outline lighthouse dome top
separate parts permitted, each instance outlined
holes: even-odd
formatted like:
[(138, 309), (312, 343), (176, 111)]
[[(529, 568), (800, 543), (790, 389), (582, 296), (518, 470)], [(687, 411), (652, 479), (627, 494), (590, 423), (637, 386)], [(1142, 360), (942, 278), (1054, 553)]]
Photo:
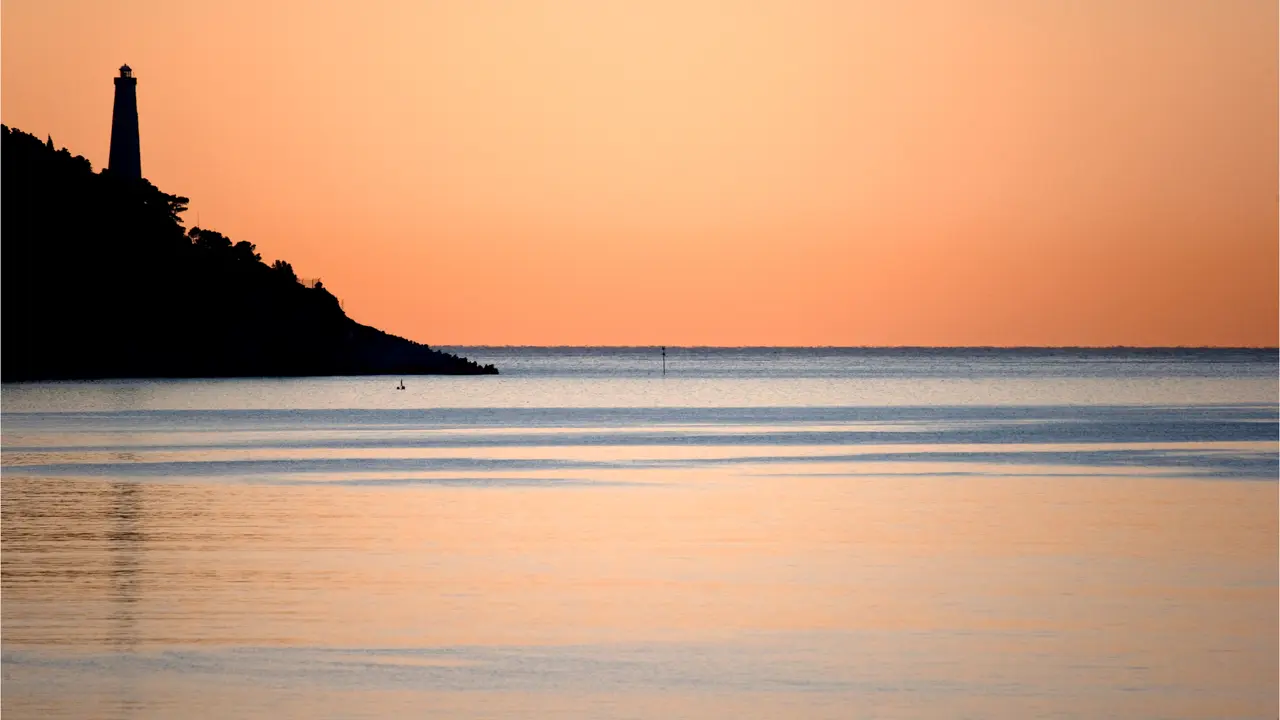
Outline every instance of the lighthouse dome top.
[(127, 64), (120, 66), (120, 77), (126, 77), (124, 78), (132, 77), (132, 69)]

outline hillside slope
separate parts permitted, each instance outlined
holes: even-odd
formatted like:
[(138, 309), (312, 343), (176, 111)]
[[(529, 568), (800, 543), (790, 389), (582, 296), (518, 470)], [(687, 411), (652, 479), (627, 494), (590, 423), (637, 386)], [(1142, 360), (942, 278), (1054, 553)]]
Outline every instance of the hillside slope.
[(250, 242), (236, 243), (216, 232), (195, 228), (185, 231), (179, 219), (188, 199), (164, 193), (145, 180), (129, 180), (93, 171), (88, 161), (23, 132), (4, 127), (0, 157), (0, 282), (0, 379), (6, 381), (124, 377), (194, 377), (412, 374), (493, 374), (498, 370), (357, 323), (346, 316), (337, 299), (318, 282), (311, 288), (300, 283), (287, 262), (265, 265)]

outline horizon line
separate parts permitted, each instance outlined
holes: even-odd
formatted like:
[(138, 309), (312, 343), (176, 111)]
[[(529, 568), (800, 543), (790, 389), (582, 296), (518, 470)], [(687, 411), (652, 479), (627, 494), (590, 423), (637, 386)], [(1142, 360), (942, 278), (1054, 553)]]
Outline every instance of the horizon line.
[(431, 347), (466, 348), (539, 349), (568, 348), (601, 349), (671, 348), (684, 349), (805, 349), (898, 350), (1244, 350), (1280, 352), (1280, 346), (1264, 345), (789, 345), (719, 345), (637, 344), (617, 345), (595, 344), (484, 344), (456, 343), (428, 343)]

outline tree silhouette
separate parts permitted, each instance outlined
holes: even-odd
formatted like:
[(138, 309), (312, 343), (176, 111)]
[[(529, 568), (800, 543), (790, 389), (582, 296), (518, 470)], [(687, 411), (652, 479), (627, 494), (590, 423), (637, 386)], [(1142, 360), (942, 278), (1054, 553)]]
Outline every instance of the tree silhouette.
[(294, 283), (298, 282), (297, 277), (290, 263), (283, 260), (275, 260), (271, 267), (276, 273)]

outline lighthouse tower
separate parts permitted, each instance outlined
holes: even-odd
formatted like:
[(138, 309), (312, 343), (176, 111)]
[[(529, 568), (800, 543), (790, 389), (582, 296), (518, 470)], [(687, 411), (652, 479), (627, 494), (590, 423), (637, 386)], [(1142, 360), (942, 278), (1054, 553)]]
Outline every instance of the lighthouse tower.
[(122, 65), (118, 77), (114, 78), (115, 90), (111, 141), (108, 168), (113, 174), (136, 179), (141, 178), (138, 116), (136, 97), (136, 87), (137, 81), (128, 65)]

